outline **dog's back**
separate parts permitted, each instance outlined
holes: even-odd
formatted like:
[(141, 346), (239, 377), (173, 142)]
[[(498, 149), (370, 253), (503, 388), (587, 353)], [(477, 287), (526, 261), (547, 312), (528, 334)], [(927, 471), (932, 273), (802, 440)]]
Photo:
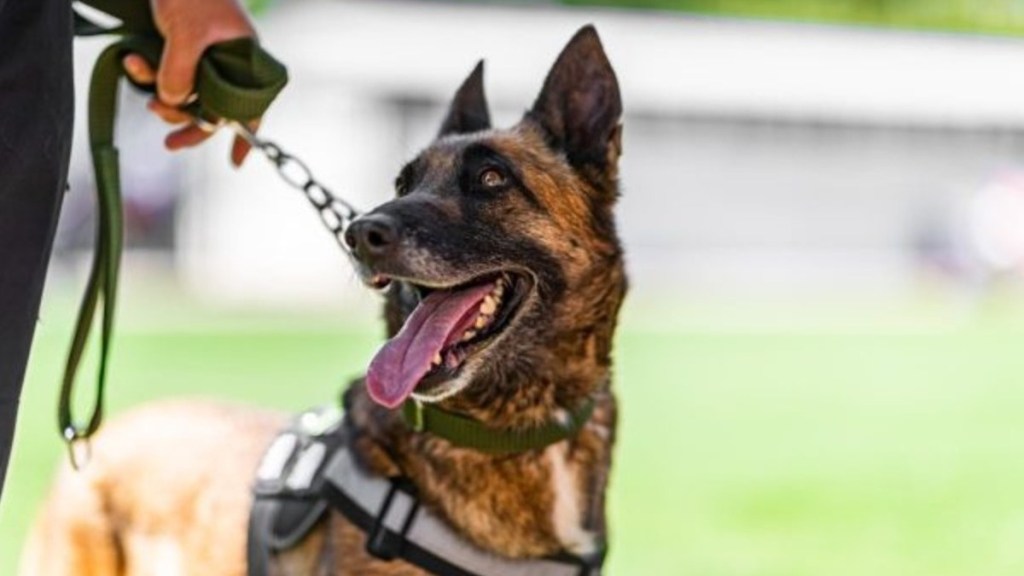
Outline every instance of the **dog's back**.
[(23, 576), (82, 576), (190, 574), (245, 574), (245, 536), (251, 479), (262, 451), (286, 420), (283, 415), (210, 403), (175, 402), (153, 404), (110, 422), (94, 440), (90, 462), (77, 472), (65, 464), (24, 550), (20, 571)]

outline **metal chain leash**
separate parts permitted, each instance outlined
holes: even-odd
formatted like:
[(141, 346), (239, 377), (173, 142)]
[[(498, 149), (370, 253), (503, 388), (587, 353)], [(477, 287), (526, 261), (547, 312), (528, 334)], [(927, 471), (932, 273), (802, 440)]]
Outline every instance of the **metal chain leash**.
[(344, 239), (344, 231), (361, 214), (354, 206), (334, 194), (314, 176), (312, 172), (302, 160), (290, 154), (272, 141), (260, 138), (243, 124), (235, 121), (212, 123), (197, 117), (196, 124), (206, 131), (213, 131), (224, 124), (263, 155), (275, 168), (281, 179), (291, 187), (301, 191), (317, 212), (323, 224), (346, 253), (351, 251)]

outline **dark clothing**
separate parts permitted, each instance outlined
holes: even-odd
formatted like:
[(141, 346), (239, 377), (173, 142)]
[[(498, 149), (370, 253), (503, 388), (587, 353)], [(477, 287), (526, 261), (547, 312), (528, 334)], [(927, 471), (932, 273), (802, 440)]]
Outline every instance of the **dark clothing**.
[(0, 496), (10, 454), (20, 393), (38, 312), (42, 290), (61, 201), (65, 190), (73, 123), (72, 18), (69, 0), (0, 0)]

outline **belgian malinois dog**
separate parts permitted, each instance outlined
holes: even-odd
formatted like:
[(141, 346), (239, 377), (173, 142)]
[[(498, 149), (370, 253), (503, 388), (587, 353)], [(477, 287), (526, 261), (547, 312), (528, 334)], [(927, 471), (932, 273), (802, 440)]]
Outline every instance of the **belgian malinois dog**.
[[(356, 221), (345, 234), (363, 280), (385, 291), (387, 341), (371, 361), (365, 377), (352, 382), (341, 398), (357, 464), (374, 475), (409, 478), (426, 506), (469, 543), (504, 558), (524, 559), (564, 552), (587, 554), (607, 540), (605, 498), (616, 426), (616, 402), (610, 386), (612, 337), (627, 284), (612, 211), (618, 194), (617, 165), (621, 150), (621, 102), (617, 80), (594, 28), (588, 25), (575, 35), (554, 64), (534, 105), (513, 128), (492, 129), (479, 64), (458, 90), (435, 141), (402, 169), (395, 183), (396, 197)], [(287, 415), (212, 404), (181, 402), (143, 408), (112, 421), (94, 440), (91, 463), (82, 471), (62, 470), (26, 548), (22, 568), (25, 576), (91, 576), (125, 574), (245, 575), (246, 533), (254, 471), (269, 442), (287, 421)], [(410, 397), (501, 430), (528, 428), (557, 420), (583, 402), (593, 402), (593, 413), (574, 436), (539, 449), (499, 456), (452, 445), (444, 439), (410, 428), (395, 409)], [(377, 560), (364, 551), (365, 534), (333, 511), (295, 549), (274, 559), (276, 574), (424, 575), (410, 563)]]

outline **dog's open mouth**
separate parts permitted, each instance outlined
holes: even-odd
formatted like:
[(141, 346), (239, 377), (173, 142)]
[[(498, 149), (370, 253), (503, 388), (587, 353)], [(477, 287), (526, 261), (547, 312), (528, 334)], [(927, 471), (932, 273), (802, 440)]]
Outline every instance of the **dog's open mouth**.
[(375, 402), (394, 409), (416, 391), (427, 393), (457, 376), (466, 359), (488, 347), (509, 325), (529, 289), (529, 279), (509, 271), (477, 278), (467, 283), (447, 288), (417, 287), (422, 298), (397, 335), (383, 345), (371, 362), (366, 379), (367, 390)]

